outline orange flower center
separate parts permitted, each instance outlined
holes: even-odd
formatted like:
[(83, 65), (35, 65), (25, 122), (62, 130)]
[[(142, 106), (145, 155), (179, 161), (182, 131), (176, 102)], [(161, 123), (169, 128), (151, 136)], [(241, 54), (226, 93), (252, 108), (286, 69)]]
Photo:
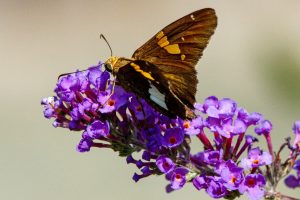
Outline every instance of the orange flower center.
[(114, 106), (115, 105), (115, 101), (110, 99), (108, 102), (109, 107), (110, 106)]
[(175, 144), (177, 140), (176, 139), (175, 137), (171, 137), (170, 136), (169, 141), (171, 144)]
[(180, 174), (176, 174), (175, 178), (176, 180), (180, 180), (181, 179), (181, 175)]
[(233, 183), (235, 183), (237, 179), (234, 175), (233, 177), (232, 177), (230, 182)]
[(183, 125), (184, 128), (186, 129), (190, 127), (190, 123), (187, 121), (185, 121)]
[(137, 106), (136, 109), (138, 111), (142, 111), (142, 107), (141, 106)]
[(169, 163), (165, 163), (163, 164), (164, 168), (168, 168), (167, 169), (170, 167)]
[(253, 164), (257, 164), (255, 165), (259, 164), (259, 160), (257, 159), (256, 158), (253, 162)]
[(247, 182), (250, 187), (254, 187), (255, 185), (255, 180), (252, 178), (250, 178)]

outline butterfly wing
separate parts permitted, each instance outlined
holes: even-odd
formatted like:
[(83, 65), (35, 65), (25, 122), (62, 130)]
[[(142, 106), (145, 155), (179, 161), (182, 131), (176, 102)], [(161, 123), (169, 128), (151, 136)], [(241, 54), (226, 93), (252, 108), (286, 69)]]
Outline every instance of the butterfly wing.
[(210, 8), (204, 8), (206, 9), (199, 10), (183, 17), (172, 23), (160, 31), (141, 47), (135, 51), (132, 57), (137, 60), (143, 60), (148, 61), (159, 68), (164, 77), (169, 81), (170, 89), (184, 104), (191, 108), (195, 102), (195, 94), (198, 81), (195, 66), (202, 55), (204, 49), (207, 45), (211, 36), (212, 36), (217, 25), (217, 18), (214, 10)]
[(121, 67), (118, 72), (117, 75), (118, 82), (128, 91), (132, 92), (146, 100), (149, 104), (161, 113), (165, 115), (173, 118), (178, 116), (184, 119), (187, 118), (194, 118), (195, 116), (193, 112), (175, 95), (173, 93), (169, 88), (170, 87), (169, 82), (163, 75), (158, 67), (149, 62), (142, 60), (135, 60)]

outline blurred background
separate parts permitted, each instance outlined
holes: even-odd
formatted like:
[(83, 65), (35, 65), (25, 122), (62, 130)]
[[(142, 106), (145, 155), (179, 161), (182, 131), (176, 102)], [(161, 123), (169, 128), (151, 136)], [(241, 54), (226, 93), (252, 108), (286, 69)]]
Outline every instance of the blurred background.
[[(148, 178), (136, 183), (130, 179), (137, 169), (132, 165), (126, 165), (125, 160), (110, 150), (92, 149), (90, 153), (81, 154), (76, 152), (75, 147), (81, 137), (79, 133), (74, 133), (64, 129), (54, 129), (51, 120), (44, 119), (40, 102), (43, 97), (52, 96), (54, 87), (59, 74), (86, 68), (108, 58), (110, 53), (104, 41), (99, 39), (99, 34), (103, 33), (110, 42), (115, 55), (130, 57), (135, 50), (166, 25), (191, 12), (206, 7), (214, 8), (218, 16), (218, 27), (197, 67), (199, 81), (197, 99), (201, 103), (207, 96), (229, 97), (237, 101), (239, 105), (251, 112), (260, 112), (274, 123), (273, 140), (276, 150), (286, 136), (293, 136), (291, 129), (293, 122), (300, 117), (300, 1), (296, 0), (283, 1), (277, 0), (227, 1), (193, 0), (159, 0), (145, 1), (141, 0), (81, 1), (74, 0), (56, 1), (10, 1), (0, 0), (0, 44), (1, 90), (0, 109), (2, 114), (0, 118), (1, 127), (0, 158), (0, 198), (13, 200), (102, 199), (170, 199), (174, 200), (183, 198), (196, 199), (210, 198), (203, 191), (198, 192), (191, 185), (171, 194), (166, 194), (164, 188), (167, 183), (162, 176)], [(300, 191), (285, 189), (281, 184), (279, 190), (292, 196), (300, 196)]]

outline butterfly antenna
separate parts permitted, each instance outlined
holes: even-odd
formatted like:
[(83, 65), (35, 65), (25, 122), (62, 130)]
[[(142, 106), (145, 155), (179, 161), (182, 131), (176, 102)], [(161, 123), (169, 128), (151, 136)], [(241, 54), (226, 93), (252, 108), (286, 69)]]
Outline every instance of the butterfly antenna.
[[(100, 39), (104, 39), (104, 40), (108, 46), (110, 50), (111, 54), (112, 57), (112, 49), (110, 45), (107, 40), (103, 34), (100, 34)], [(58, 76), (58, 81), (61, 77), (65, 76), (76, 73), (77, 72), (71, 72), (69, 73), (65, 73)], [(87, 68), (86, 70), (82, 70), (78, 72), (83, 72), (88, 70)]]
[(111, 53), (111, 57), (113, 54), (112, 49), (110, 45), (107, 40), (103, 34), (100, 34), (100, 39), (103, 39), (105, 41), (109, 48)]
[(84, 70), (80, 70), (73, 72), (61, 74), (58, 76), (58, 81), (61, 77), (73, 74), (77, 72), (82, 72), (87, 71), (90, 69), (86, 69)]
[[(104, 39), (104, 40), (108, 46), (110, 50), (111, 54), (112, 57), (112, 50), (110, 45), (107, 40), (103, 34), (100, 34), (100, 39)], [(72, 72), (68, 73), (65, 73), (58, 76), (58, 81), (61, 77), (65, 76), (76, 73), (77, 72)], [(88, 69), (84, 70), (79, 71), (79, 72), (88, 71), (86, 70)]]

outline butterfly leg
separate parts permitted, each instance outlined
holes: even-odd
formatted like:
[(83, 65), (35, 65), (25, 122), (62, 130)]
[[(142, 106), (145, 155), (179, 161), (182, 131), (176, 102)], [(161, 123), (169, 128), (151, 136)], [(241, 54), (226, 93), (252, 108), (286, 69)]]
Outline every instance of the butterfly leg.
[[(107, 99), (99, 108), (103, 108), (104, 105), (109, 101), (111, 97), (114, 93), (115, 86), (116, 84), (116, 80), (114, 76), (114, 78), (111, 92)], [(108, 81), (107, 80), (106, 88), (107, 90), (108, 85)]]

